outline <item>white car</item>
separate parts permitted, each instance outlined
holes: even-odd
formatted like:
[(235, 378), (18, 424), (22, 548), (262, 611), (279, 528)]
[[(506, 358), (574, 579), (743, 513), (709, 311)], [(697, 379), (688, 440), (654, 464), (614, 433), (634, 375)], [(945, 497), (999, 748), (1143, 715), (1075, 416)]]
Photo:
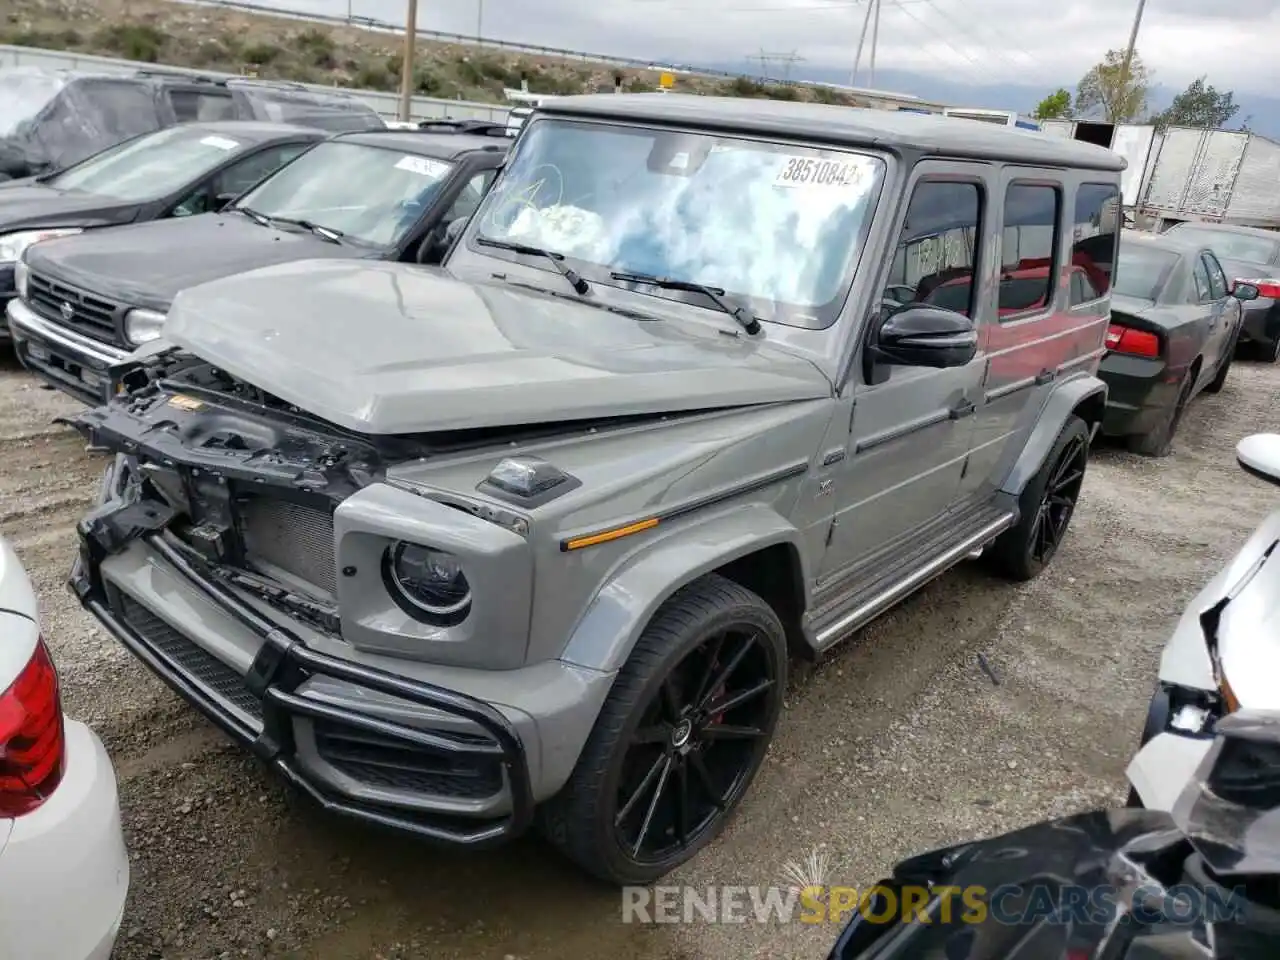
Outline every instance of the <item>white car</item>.
[(58, 677), (40, 633), (36, 598), (31, 584), (11, 546), (0, 537), (0, 957), (18, 960), (109, 960), (122, 917), (129, 878), (129, 865), (123, 838), (115, 773), (102, 743), (88, 727), (65, 717), (61, 710)]
[[(1158, 686), (1151, 703), (1139, 750), (1128, 766), (1127, 775), (1132, 787), (1129, 805), (1169, 811), (1213, 743), (1213, 725), (1219, 717), (1242, 709), (1280, 710), (1280, 510), (1268, 516), (1224, 570), (1217, 574), (1186, 608), (1161, 657)], [(1247, 472), (1280, 485), (1280, 435), (1262, 434), (1243, 439), (1237, 447), (1237, 459)]]

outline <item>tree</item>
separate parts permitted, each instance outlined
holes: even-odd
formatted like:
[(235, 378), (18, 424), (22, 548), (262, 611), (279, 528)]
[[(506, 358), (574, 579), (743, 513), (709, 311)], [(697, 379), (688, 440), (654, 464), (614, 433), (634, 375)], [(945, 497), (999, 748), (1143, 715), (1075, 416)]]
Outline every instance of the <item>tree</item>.
[(1158, 127), (1175, 126), (1184, 126), (1206, 128), (1222, 128), (1241, 109), (1234, 100), (1233, 91), (1219, 91), (1214, 87), (1205, 83), (1205, 76), (1193, 80), (1186, 90), (1176, 96), (1169, 108), (1153, 117), (1153, 121)]
[(1060, 88), (1044, 98), (1037, 106), (1032, 114), (1035, 119), (1040, 120), (1062, 119), (1070, 116), (1072, 99), (1069, 91), (1064, 88)]
[(1124, 68), (1124, 50), (1108, 50), (1103, 60), (1088, 71), (1076, 87), (1075, 112), (1082, 116), (1100, 111), (1106, 121), (1111, 123), (1134, 122), (1145, 113), (1150, 80), (1150, 72), (1135, 51), (1126, 76)]

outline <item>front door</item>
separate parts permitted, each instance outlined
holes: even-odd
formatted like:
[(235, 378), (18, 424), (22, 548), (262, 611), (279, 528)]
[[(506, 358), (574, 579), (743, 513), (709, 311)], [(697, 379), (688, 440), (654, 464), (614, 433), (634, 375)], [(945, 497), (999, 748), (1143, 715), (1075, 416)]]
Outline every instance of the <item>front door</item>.
[[(966, 366), (948, 369), (890, 366), (882, 383), (866, 383), (860, 363), (851, 373), (853, 406), (848, 444), (837, 472), (832, 477), (836, 516), (822, 575), (829, 579), (946, 511), (956, 501), (986, 359), (980, 354)], [(974, 281), (981, 276), (991, 169), (987, 164), (924, 162), (916, 166), (889, 276), (883, 278), (878, 317), (922, 303), (973, 315), (984, 285)]]
[(1205, 345), (1202, 375), (1207, 382), (1215, 376), (1222, 359), (1231, 348), (1231, 343), (1239, 320), (1240, 302), (1229, 294), (1226, 276), (1214, 254), (1206, 249), (1201, 256), (1209, 287), (1209, 338)]

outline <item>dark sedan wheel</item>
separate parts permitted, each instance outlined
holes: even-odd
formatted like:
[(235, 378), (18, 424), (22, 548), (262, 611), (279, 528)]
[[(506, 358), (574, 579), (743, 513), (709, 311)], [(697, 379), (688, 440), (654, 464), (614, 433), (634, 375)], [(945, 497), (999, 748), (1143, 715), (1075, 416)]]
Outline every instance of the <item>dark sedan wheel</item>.
[(773, 610), (755, 593), (714, 574), (679, 590), (655, 615), (619, 675), (565, 789), (542, 809), (542, 827), (552, 842), (590, 873), (613, 884), (644, 884), (656, 880), (696, 854), (723, 829), (760, 767), (777, 723), (785, 687), (786, 645), (782, 626)]
[(1225, 385), (1236, 351), (1237, 339), (1233, 339), (1229, 349), (1225, 351), (1214, 380), (1204, 388), (1206, 393), (1215, 394), (1219, 393)]
[(1063, 428), (1039, 472), (1025, 488), (1019, 500), (1020, 516), (1018, 524), (999, 537), (987, 553), (989, 563), (1001, 574), (1016, 581), (1025, 581), (1035, 576), (1049, 564), (1065, 537), (1082, 485), (1088, 461), (1090, 434), (1089, 426), (1080, 417), (1072, 416)]
[(1194, 369), (1186, 372), (1181, 380), (1176, 400), (1163, 411), (1159, 421), (1148, 433), (1134, 436), (1128, 438), (1128, 447), (1132, 452), (1149, 457), (1165, 457), (1171, 453), (1173, 440), (1186, 408), (1189, 403), (1197, 374)]

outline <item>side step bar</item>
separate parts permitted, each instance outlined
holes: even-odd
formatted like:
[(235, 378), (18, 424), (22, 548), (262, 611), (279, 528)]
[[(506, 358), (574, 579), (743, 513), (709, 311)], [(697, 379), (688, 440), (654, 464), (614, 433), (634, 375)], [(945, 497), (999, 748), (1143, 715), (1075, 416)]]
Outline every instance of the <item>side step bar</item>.
[(999, 514), (941, 552), (934, 555), (921, 565), (907, 570), (902, 576), (887, 583), (877, 584), (868, 597), (855, 602), (856, 606), (815, 631), (815, 648), (821, 651), (865, 625), (964, 559), (979, 556), (987, 545), (1003, 532), (1016, 524), (1018, 518), (1015, 510)]

